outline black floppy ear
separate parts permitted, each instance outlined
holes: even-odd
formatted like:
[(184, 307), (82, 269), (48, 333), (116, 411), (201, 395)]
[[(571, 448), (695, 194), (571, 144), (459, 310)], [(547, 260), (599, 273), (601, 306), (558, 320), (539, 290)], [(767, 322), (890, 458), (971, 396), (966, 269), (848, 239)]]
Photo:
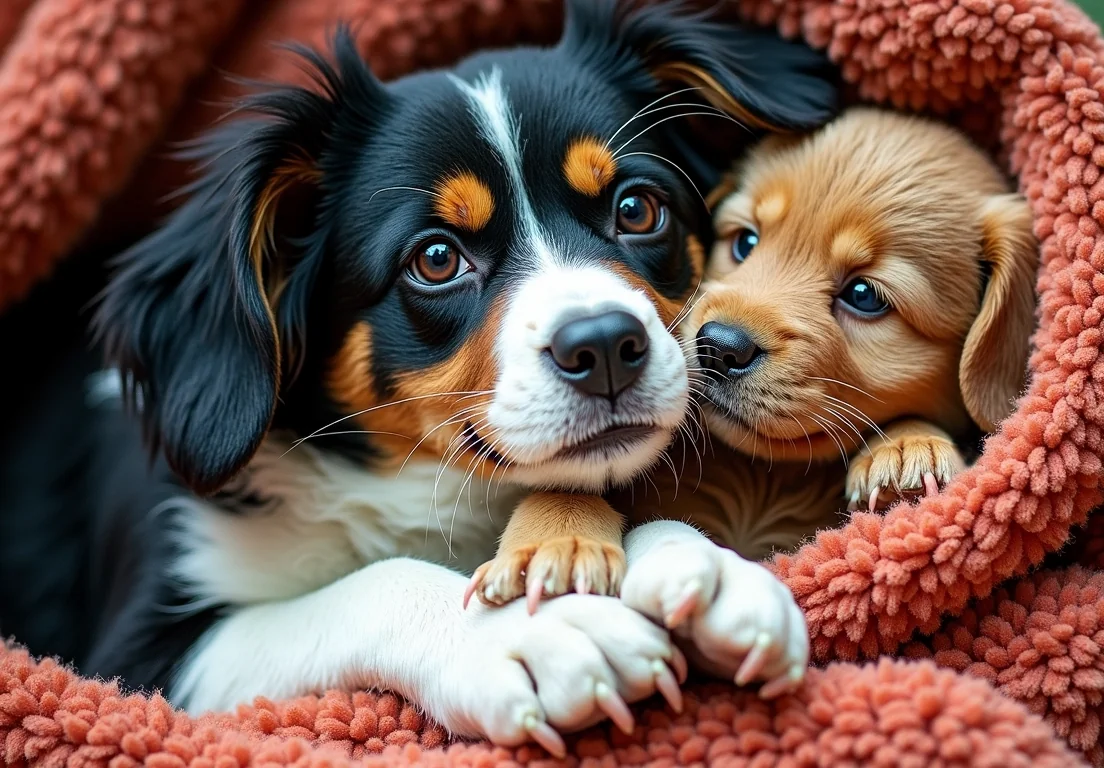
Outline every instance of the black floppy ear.
[[(190, 198), (163, 227), (118, 257), (117, 270), (101, 298), (94, 323), (110, 364), (119, 368), (128, 402), (140, 411), (151, 449), (162, 449), (170, 466), (196, 493), (213, 493), (249, 461), (270, 427), (281, 385), (302, 346), (306, 306), (325, 241), (324, 225), (302, 201), (316, 197), (325, 171), (327, 145), (343, 120), (362, 122), (384, 90), (367, 69), (347, 31), (341, 28), (334, 39), (334, 66), (311, 51), (300, 50), (317, 88), (280, 87), (250, 96), (241, 107), (252, 116), (233, 122), (203, 138), (187, 156), (202, 162), (203, 176), (185, 192)], [(310, 232), (293, 256), (285, 233), (292, 222)], [(292, 207), (279, 204), (295, 191), (305, 191)], [(308, 211), (306, 223), (292, 214)]]
[[(642, 105), (669, 96), (648, 109), (657, 109), (652, 121), (677, 114), (677, 106), (696, 103), (719, 110), (744, 127), (742, 138), (715, 119), (694, 121), (697, 130), (689, 131), (685, 120), (670, 120), (668, 132), (695, 165), (706, 161), (698, 156), (703, 143), (721, 136), (733, 137), (741, 144), (766, 133), (815, 130), (838, 114), (839, 79), (836, 71), (824, 55), (799, 42), (786, 41), (773, 32), (717, 21), (706, 11), (690, 12), (679, 2), (662, 2), (643, 5), (632, 0), (568, 0), (564, 34), (560, 44), (596, 67), (612, 81), (644, 100)], [(710, 187), (719, 179), (706, 179)]]

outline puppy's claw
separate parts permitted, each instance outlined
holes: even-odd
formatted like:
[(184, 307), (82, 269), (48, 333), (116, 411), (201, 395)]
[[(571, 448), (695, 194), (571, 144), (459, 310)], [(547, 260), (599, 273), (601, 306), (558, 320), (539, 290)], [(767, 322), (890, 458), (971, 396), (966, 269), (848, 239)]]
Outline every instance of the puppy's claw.
[(760, 698), (767, 700), (776, 698), (780, 696), (791, 692), (795, 684), (788, 676), (775, 679), (767, 683), (760, 689), (759, 694)]
[(537, 610), (543, 594), (543, 584), (535, 578), (527, 587), (526, 595), (527, 599), (527, 607), (529, 615), (534, 615)]
[(478, 589), (483, 577), (486, 572), (487, 568), (486, 563), (475, 570), (465, 590), (462, 607), (467, 609), (471, 599)]
[(761, 633), (756, 640), (755, 644), (744, 660), (735, 677), (735, 683), (739, 686), (744, 686), (756, 677), (764, 668), (768, 660), (767, 655), (772, 641), (770, 636), (765, 633)]
[(565, 743), (560, 735), (544, 721), (538, 719), (534, 714), (529, 714), (524, 718), (523, 727), (533, 740), (556, 758), (563, 759), (567, 752)]
[(600, 709), (605, 712), (619, 729), (626, 734), (631, 734), (634, 727), (634, 720), (632, 714), (627, 705), (620, 696), (605, 683), (597, 682), (594, 690), (595, 698)]
[(872, 513), (876, 511), (880, 491), (880, 487), (875, 487), (871, 492), (868, 503), (868, 510)]
[(688, 677), (688, 664), (684, 655), (676, 646), (672, 648), (673, 653), (670, 662), (671, 667), (675, 673), (676, 678), (680, 685), (685, 683)]
[(589, 593), (589, 585), (585, 575), (580, 574), (576, 580), (575, 591), (579, 594), (585, 594)]
[(928, 496), (934, 496), (939, 494), (939, 484), (933, 473), (929, 472), (924, 474), (923, 480), (924, 484), (925, 494)]
[(774, 679), (763, 686), (760, 690), (759, 694), (762, 699), (772, 699), (784, 694), (793, 693), (800, 685), (804, 678), (805, 668), (799, 665), (794, 665), (785, 676)]
[(700, 580), (695, 578), (688, 583), (677, 605), (665, 618), (665, 624), (668, 629), (674, 629), (684, 622), (693, 612), (697, 607), (703, 586)]
[(663, 661), (655, 660), (652, 665), (655, 677), (656, 688), (676, 713), (682, 713), (683, 701), (679, 685), (670, 669)]
[(851, 494), (847, 508), (847, 511), (852, 512), (858, 509), (858, 506), (860, 498), (860, 492), (857, 488)]

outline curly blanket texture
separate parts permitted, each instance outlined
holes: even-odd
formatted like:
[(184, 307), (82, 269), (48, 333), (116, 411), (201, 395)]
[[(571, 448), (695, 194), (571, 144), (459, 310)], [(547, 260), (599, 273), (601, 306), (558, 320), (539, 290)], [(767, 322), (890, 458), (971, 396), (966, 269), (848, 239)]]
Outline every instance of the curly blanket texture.
[[(645, 701), (631, 737), (600, 726), (572, 740), (572, 760), (596, 766), (620, 764), (817, 765), (1104, 765), (1104, 517), (1088, 515), (1102, 500), (1104, 361), (1100, 356), (1104, 300), (1104, 46), (1098, 28), (1064, 0), (742, 0), (723, 8), (829, 51), (859, 99), (943, 115), (995, 149), (1032, 204), (1042, 248), (1039, 321), (1029, 387), (1016, 412), (987, 443), (980, 461), (936, 497), (880, 515), (863, 514), (773, 565), (808, 614), (816, 668), (800, 693), (769, 705), (729, 686), (693, 684), (682, 716)], [(185, 179), (158, 140), (186, 138), (211, 121), (232, 89), (219, 72), (287, 80), (302, 76), (268, 41), (296, 39), (320, 46), (338, 18), (358, 23), (359, 44), (382, 77), (449, 62), (476, 47), (556, 38), (561, 10), (557, 0), (273, 0), (243, 6), (242, 0), (3, 0), (0, 11), (0, 269), (0, 306), (18, 299), (94, 227), (117, 235), (149, 227), (157, 199)], [(51, 661), (35, 662), (17, 648), (0, 653), (0, 755), (7, 765), (230, 768), (252, 762), (276, 765), (526, 764), (548, 759), (535, 747), (508, 751), (477, 744), (446, 745), (443, 732), (393, 696), (337, 692), (285, 702), (257, 701), (234, 714), (188, 719), (156, 696), (122, 696), (112, 684), (81, 679)]]

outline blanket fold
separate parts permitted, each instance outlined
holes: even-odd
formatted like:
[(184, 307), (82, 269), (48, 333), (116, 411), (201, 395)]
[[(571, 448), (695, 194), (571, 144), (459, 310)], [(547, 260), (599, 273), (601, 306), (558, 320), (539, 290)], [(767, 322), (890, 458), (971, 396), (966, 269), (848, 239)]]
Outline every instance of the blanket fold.
[[(1065, 768), (1079, 761), (1042, 720), (981, 681), (936, 668), (933, 663), (884, 660), (863, 668), (838, 663), (813, 672), (801, 693), (773, 703), (714, 683), (691, 686), (682, 715), (655, 708), (640, 713), (633, 735), (597, 728), (570, 740), (575, 760), (592, 766), (713, 764), (736, 767), (777, 765), (988, 766), (1003, 768)], [(508, 750), (481, 744), (457, 744), (442, 748), (444, 734), (392, 695), (334, 693), (276, 703), (262, 699), (230, 716), (207, 716), (194, 720), (173, 711), (161, 697), (120, 696), (116, 686), (83, 680), (49, 660), (36, 664), (20, 651), (10, 650), (0, 664), (0, 712), (3, 758), (11, 766), (33, 765), (54, 768), (110, 763), (111, 768), (132, 768), (140, 763), (155, 768), (229, 768), (255, 762), (268, 765), (345, 766), (356, 760), (366, 766), (425, 764), (477, 766), (548, 762), (547, 756), (534, 746)]]
[[(943, 116), (994, 149), (1032, 205), (1042, 249), (1039, 312), (1029, 386), (1016, 411), (987, 442), (981, 459), (938, 496), (879, 515), (862, 514), (771, 565), (794, 591), (809, 620), (816, 669), (800, 693), (769, 706), (731, 687), (694, 684), (681, 718), (650, 702), (637, 707), (640, 728), (629, 738), (600, 726), (572, 741), (573, 759), (594, 764), (846, 765), (1104, 765), (1104, 523), (1089, 514), (1102, 500), (1104, 361), (1100, 359), (1104, 308), (1104, 47), (1099, 30), (1067, 0), (733, 0), (721, 9), (801, 37), (829, 52), (860, 99)], [(0, 305), (18, 299), (85, 233), (111, 194), (124, 190), (102, 227), (150, 227), (150, 204), (186, 178), (154, 141), (161, 134), (184, 139), (209, 123), (232, 88), (213, 75), (193, 83), (223, 38), (235, 40), (215, 64), (240, 76), (296, 78), (268, 41), (293, 39), (319, 46), (339, 18), (355, 21), (359, 45), (383, 76), (448, 62), (474, 47), (555, 38), (561, 10), (555, 0), (280, 0), (254, 4), (233, 28), (241, 0), (8, 0), (0, 16), (0, 169)], [(35, 663), (17, 648), (0, 653), (0, 743), (7, 765), (95, 765), (223, 768), (255, 761), (304, 765), (537, 763), (547, 758), (538, 749), (498, 750), (485, 745), (446, 745), (439, 729), (393, 696), (335, 693), (283, 702), (260, 701), (231, 715), (189, 719), (154, 696), (121, 697), (111, 684), (80, 679), (49, 661)], [(1082, 565), (1053, 564), (1058, 552)], [(196, 93), (177, 109), (189, 84)]]

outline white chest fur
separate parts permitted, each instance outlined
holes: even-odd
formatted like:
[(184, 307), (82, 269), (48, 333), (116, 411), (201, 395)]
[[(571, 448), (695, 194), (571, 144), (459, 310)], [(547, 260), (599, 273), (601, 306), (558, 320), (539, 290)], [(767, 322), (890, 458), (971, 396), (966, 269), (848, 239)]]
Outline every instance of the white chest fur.
[(317, 589), (369, 563), (401, 555), (436, 562), (467, 574), (494, 555), (499, 535), (522, 492), (510, 486), (488, 488), (487, 484), (456, 469), (439, 470), (437, 462), (409, 462), (397, 476), (373, 474), (350, 463), (301, 445), (285, 455), (286, 445), (267, 442), (251, 463), (243, 482), (267, 503), (259, 510), (231, 514), (209, 502), (190, 498), (175, 498), (165, 506), (171, 506), (183, 553), (173, 566), (174, 575), (186, 583), (198, 604), (227, 601), (240, 604), (291, 598)]

